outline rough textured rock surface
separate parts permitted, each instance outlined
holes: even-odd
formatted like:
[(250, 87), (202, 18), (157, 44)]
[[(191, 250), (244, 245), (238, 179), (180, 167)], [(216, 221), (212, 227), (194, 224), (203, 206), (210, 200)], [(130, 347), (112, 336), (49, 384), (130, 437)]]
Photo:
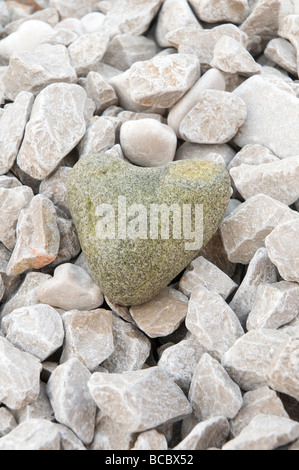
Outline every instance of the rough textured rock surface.
[(194, 426), (193, 430), (173, 449), (178, 451), (189, 450), (206, 450), (211, 447), (219, 448), (225, 441), (229, 433), (229, 425), (227, 419), (223, 416), (210, 418)]
[[(224, 170), (210, 163), (197, 161), (174, 162), (157, 169), (145, 169), (131, 166), (117, 158), (104, 156), (90, 156), (80, 160), (68, 181), (68, 198), (71, 211), (75, 221), (82, 248), (95, 281), (110, 300), (123, 305), (130, 305), (143, 303), (153, 297), (173, 279), (195, 256), (199, 250), (185, 251), (185, 240), (162, 239), (158, 232), (158, 239), (140, 239), (134, 233), (135, 241), (129, 238), (125, 239), (105, 240), (94, 236), (95, 227), (100, 223), (96, 216), (96, 208), (102, 204), (112, 204), (118, 215), (119, 197), (127, 193), (126, 203), (127, 207), (136, 203), (136, 195), (139, 203), (149, 208), (151, 204), (167, 202), (179, 204), (188, 203), (204, 204), (203, 236), (204, 246), (217, 229), (217, 225), (221, 219), (228, 203), (230, 190), (227, 174)], [(188, 182), (192, 191), (191, 193), (183, 184), (174, 196), (171, 188), (179, 182)], [(131, 191), (131, 177), (135, 178), (135, 186), (137, 193)], [(117, 253), (118, 262), (111, 264), (113, 252)], [(140, 278), (139, 273), (140, 268), (146, 274), (146, 278)], [(170, 248), (172, 253), (171, 263), (167, 253)], [(153, 186), (156, 189), (159, 199), (153, 194)], [(124, 273), (123, 259), (127, 259)], [(138, 247), (137, 251), (132, 251), (132, 246)], [(149, 228), (143, 226), (143, 234)], [(105, 273), (109, 270), (109, 278)], [(215, 226), (213, 220), (218, 220)], [(142, 195), (138, 188), (142, 189)]]
[(34, 103), (30, 119), (27, 125), (23, 142), (17, 158), (17, 162), (20, 168), (35, 179), (41, 180), (50, 175), (63, 158), (74, 148), (84, 135), (86, 129), (85, 120), (83, 115), (86, 98), (86, 93), (82, 88), (77, 85), (63, 83), (49, 85), (38, 95)]
[(195, 143), (202, 144), (223, 144), (228, 142), (235, 136), (239, 129), (245, 121), (247, 114), (246, 107), (242, 99), (234, 99), (234, 96), (228, 92), (215, 90), (208, 90), (201, 93), (198, 97), (197, 103), (184, 118), (181, 123), (179, 129), (180, 134), (184, 140)]
[[(93, 374), (88, 383), (89, 390), (93, 398), (102, 411), (111, 418), (121, 424), (125, 424), (128, 430), (135, 432), (145, 431), (145, 430), (156, 427), (171, 420), (181, 419), (191, 413), (192, 409), (189, 402), (179, 387), (158, 367), (152, 367), (147, 369), (119, 374), (108, 374), (96, 372)], [(150, 406), (146, 405), (150, 402)]]

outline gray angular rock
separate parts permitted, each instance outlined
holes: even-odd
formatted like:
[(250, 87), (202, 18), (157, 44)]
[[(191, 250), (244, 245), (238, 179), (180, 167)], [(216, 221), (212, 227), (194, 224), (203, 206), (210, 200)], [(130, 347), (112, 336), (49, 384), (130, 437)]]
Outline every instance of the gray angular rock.
[(202, 20), (209, 23), (225, 22), (238, 24), (243, 22), (247, 15), (249, 11), (248, 0), (238, 0), (234, 1), (230, 0), (190, 0), (190, 3), (194, 9), (198, 17)]
[(7, 275), (18, 275), (30, 269), (39, 269), (51, 263), (57, 257), (60, 241), (60, 235), (57, 224), (56, 213), (54, 205), (49, 199), (42, 195), (35, 195), (31, 201), (28, 207), (24, 209), (20, 213), (16, 230), (17, 237), (16, 244), (9, 262), (7, 266)]
[(2, 406), (0, 409), (0, 438), (11, 432), (17, 425), (17, 424), (13, 415), (6, 407)]
[(113, 316), (112, 325), (113, 341), (114, 349), (108, 358), (103, 361), (101, 365), (110, 373), (121, 373), (125, 371), (140, 370), (144, 365), (146, 360), (150, 354), (151, 350), (151, 344), (148, 338), (136, 327), (132, 324), (122, 320), (119, 316), (114, 314)]
[(83, 2), (79, 0), (50, 0), (50, 4), (52, 7), (57, 9), (62, 19), (69, 18), (81, 18), (85, 15), (95, 10), (97, 6), (98, 2), (97, 0), (86, 0)]
[(91, 375), (87, 368), (76, 358), (71, 358), (65, 363), (56, 368), (51, 375), (47, 384), (47, 392), (54, 411), (55, 417), (58, 422), (67, 426), (72, 429), (75, 434), (81, 439), (83, 443), (88, 444), (92, 441), (94, 435), (96, 406), (90, 395), (87, 387), (87, 383)]
[(252, 419), (250, 423), (246, 426), (236, 438), (226, 443), (222, 448), (222, 450), (272, 450), (287, 444), (297, 439), (299, 435), (299, 423), (288, 418), (278, 416), (266, 415), (258, 415)]
[(1, 316), (2, 318), (16, 309), (38, 304), (39, 302), (37, 295), (38, 290), (43, 284), (47, 280), (51, 278), (50, 275), (37, 272), (30, 272), (26, 274), (25, 278), (22, 283), (12, 297), (2, 306), (1, 311)]
[(175, 446), (173, 450), (179, 451), (190, 450), (206, 450), (211, 447), (219, 448), (226, 440), (229, 434), (229, 425), (227, 419), (223, 416), (219, 416), (217, 417), (213, 417), (206, 420), (197, 424), (191, 431), (180, 443)]
[(0, 188), (0, 240), (9, 250), (13, 250), (16, 242), (16, 228), (21, 211), (29, 206), (34, 196), (32, 189), (27, 186), (18, 185), (18, 186), (9, 188), (1, 187)]
[(222, 363), (232, 379), (245, 391), (253, 390), (259, 387), (267, 385), (266, 374), (275, 352), (288, 338), (286, 334), (279, 330), (265, 329), (259, 329), (250, 331), (237, 340), (234, 344), (223, 356)]
[(263, 414), (281, 416), (287, 418), (289, 417), (285, 410), (282, 402), (275, 391), (271, 390), (268, 386), (263, 386), (252, 391), (246, 392), (243, 396), (243, 405), (236, 417), (230, 421), (230, 428), (231, 432), (234, 437), (240, 434), (240, 433), (250, 422), (256, 415)]
[(0, 439), (0, 450), (10, 450), (43, 451), (41, 450), (47, 451), (52, 450), (56, 451), (60, 450), (60, 434), (58, 429), (55, 424), (45, 419), (31, 419), (21, 423), (8, 434)]
[(65, 330), (65, 340), (62, 354), (60, 359), (60, 363), (64, 363), (73, 357), (78, 358), (87, 369), (93, 370), (113, 353), (114, 349), (114, 344), (112, 330), (112, 313), (104, 309), (98, 309), (93, 311), (82, 311), (74, 310), (64, 313), (62, 317)]
[(212, 354), (221, 359), (222, 355), (227, 351), (244, 332), (236, 315), (221, 296), (214, 292), (209, 291), (206, 287), (199, 285), (193, 289), (188, 306), (188, 311), (186, 319), (186, 326), (190, 332), (194, 334), (202, 345)]
[(195, 415), (203, 421), (211, 417), (222, 416), (232, 419), (236, 416), (242, 405), (242, 396), (241, 391), (237, 384), (233, 381), (225, 370), (218, 361), (212, 358), (209, 354), (205, 353), (201, 358), (195, 370), (192, 380), (188, 396), (193, 408)]
[(10, 343), (8, 340), (0, 336), (0, 367), (1, 371), (0, 378), (0, 402), (12, 409), (18, 409), (35, 400), (39, 393), (39, 386), (40, 374), (42, 367), (40, 361), (34, 356), (26, 352), (21, 351)]
[(134, 444), (133, 450), (168, 450), (168, 445), (167, 440), (164, 434), (159, 433), (156, 429), (153, 430), (145, 431), (138, 436)]
[(282, 38), (275, 38), (270, 41), (267, 46), (264, 52), (265, 56), (284, 69), (294, 75), (298, 74), (297, 73), (297, 56), (295, 47), (288, 41)]
[(245, 121), (247, 116), (247, 110), (245, 104), (242, 99), (235, 99), (234, 95), (225, 91), (213, 90), (206, 90), (198, 95), (197, 103), (182, 120), (179, 128), (179, 132), (182, 138), (187, 141), (200, 144), (223, 144), (229, 142), (236, 134)]
[(130, 70), (129, 75), (131, 98), (136, 102), (142, 105), (149, 106), (156, 106), (160, 108), (167, 108), (171, 107), (189, 90), (199, 77), (200, 73), (200, 65), (198, 59), (193, 55), (189, 54), (171, 54), (171, 55), (156, 57), (150, 60), (133, 64)]
[(8, 67), (2, 78), (5, 88), (5, 94), (7, 99), (14, 100), (21, 91), (27, 91), (36, 95), (44, 88), (53, 83), (61, 82), (70, 83), (74, 83), (78, 80), (76, 73), (70, 62), (68, 52), (65, 46), (61, 45), (42, 44), (32, 51), (24, 51), (13, 54)]
[(112, 86), (105, 80), (101, 74), (91, 70), (85, 78), (80, 78), (78, 82), (85, 90), (87, 94), (87, 96), (93, 100), (96, 106), (96, 111), (99, 115), (107, 108), (114, 105), (117, 105), (118, 101), (116, 94)]
[(63, 211), (70, 217), (70, 214), (67, 202), (66, 185), (69, 176), (72, 169), (66, 166), (60, 166), (54, 173), (41, 182), (39, 189), (39, 193), (45, 196), (53, 202), (53, 204)]
[(128, 431), (138, 432), (147, 430), (156, 427), (161, 424), (180, 419), (191, 413), (192, 409), (190, 404), (180, 388), (158, 367), (151, 367), (147, 369), (117, 374), (94, 373), (88, 383), (89, 390), (93, 398), (102, 411), (108, 416), (119, 423), (125, 425)]
[(41, 304), (30, 306), (17, 309), (7, 315), (2, 319), (1, 328), (6, 337), (6, 339), (19, 348), (35, 356), (42, 361), (46, 359), (59, 348), (63, 344), (64, 336), (63, 324), (59, 313), (53, 308), (47, 305)]
[(261, 193), (265, 194), (289, 206), (293, 204), (299, 197), (299, 189), (298, 185), (299, 177), (299, 156), (290, 157), (271, 163), (267, 163), (256, 165), (249, 165), (243, 164), (230, 170), (230, 174), (237, 189), (243, 198), (246, 200), (251, 197)]
[(120, 34), (113, 37), (108, 46), (103, 58), (103, 62), (120, 70), (124, 71), (130, 68), (135, 62), (148, 60), (154, 57), (158, 50), (157, 46), (153, 40), (143, 36), (136, 36), (129, 34)]
[(100, 32), (85, 34), (81, 36), (73, 42), (71, 44), (68, 48), (68, 50), (71, 62), (78, 76), (82, 76), (87, 75), (90, 71), (94, 70), (95, 72), (97, 66), (101, 61), (106, 51), (108, 45), (109, 39), (108, 35), (100, 31)]
[(34, 99), (33, 95), (30, 92), (22, 91), (14, 97), (14, 102), (5, 107), (1, 118), (0, 129), (0, 175), (7, 173), (12, 167), (17, 156), (24, 133), (26, 124), (29, 118)]
[(84, 89), (77, 85), (62, 83), (48, 85), (37, 97), (33, 106), (31, 117), (27, 125), (23, 142), (17, 158), (18, 166), (26, 173), (32, 177), (41, 180), (50, 175), (64, 157), (70, 153), (80, 141), (85, 133), (86, 127), (85, 121), (83, 113), (87, 95)]
[[(284, 223), (282, 222), (266, 237), (265, 244), (268, 250), (269, 256), (272, 262), (274, 263), (283, 279), (287, 281), (292, 281), (299, 282), (299, 248), (298, 239), (299, 219), (296, 218)], [(299, 213), (295, 212), (296, 216)]]

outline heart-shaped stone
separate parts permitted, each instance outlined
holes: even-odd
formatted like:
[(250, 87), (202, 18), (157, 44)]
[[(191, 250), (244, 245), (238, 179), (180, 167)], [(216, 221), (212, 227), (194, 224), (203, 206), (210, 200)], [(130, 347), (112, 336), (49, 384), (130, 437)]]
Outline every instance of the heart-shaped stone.
[(200, 250), (210, 239), (217, 229), (226, 211), (231, 192), (230, 179), (226, 170), (210, 162), (197, 159), (172, 162), (165, 166), (156, 168), (143, 168), (135, 166), (118, 158), (103, 154), (86, 156), (75, 165), (68, 180), (68, 201), (71, 213), (75, 223), (83, 252), (94, 280), (110, 301), (126, 306), (137, 305), (148, 301), (171, 282), (198, 254)]

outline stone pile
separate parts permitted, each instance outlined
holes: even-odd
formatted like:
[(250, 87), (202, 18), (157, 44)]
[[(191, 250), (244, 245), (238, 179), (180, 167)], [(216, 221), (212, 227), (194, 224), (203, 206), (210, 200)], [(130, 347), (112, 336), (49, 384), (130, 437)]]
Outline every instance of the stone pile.
[[(299, 449), (299, 0), (48, 0), (0, 1), (0, 450), (204, 450), (208, 449), (247, 450)], [(136, 190), (134, 175), (156, 172), (171, 189), (172, 202), (191, 181), (192, 161), (202, 160), (207, 173), (213, 169), (226, 176), (232, 195), (225, 215), (218, 226), (215, 221), (209, 241), (169, 285), (141, 304), (118, 303), (113, 293), (126, 287), (128, 263), (122, 260), (121, 285), (112, 286), (108, 294), (93, 279), (94, 270), (81, 250), (85, 244), (73, 219), (74, 199), (69, 205), (68, 186), (75, 165), (92, 154), (101, 154), (128, 174), (132, 190)], [(144, 269), (134, 274), (141, 286), (149, 279), (150, 267), (178, 263), (177, 254), (156, 247)], [(107, 244), (107, 257), (119, 270), (118, 249)], [(101, 276), (111, 285), (112, 271), (101, 265)], [(157, 195), (157, 188), (137, 187), (137, 192)], [(217, 187), (209, 202), (212, 207), (218, 204)], [(121, 293), (130, 300), (131, 292)], [(76, 195), (82, 191), (79, 181)]]

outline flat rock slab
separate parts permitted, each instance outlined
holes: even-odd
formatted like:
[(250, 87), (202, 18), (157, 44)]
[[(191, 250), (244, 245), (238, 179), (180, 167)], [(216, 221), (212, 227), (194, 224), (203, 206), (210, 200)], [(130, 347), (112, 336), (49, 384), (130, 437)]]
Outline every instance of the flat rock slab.
[(144, 431), (170, 421), (181, 419), (191, 413), (192, 407), (179, 387), (169, 378), (167, 374), (157, 367), (152, 367), (147, 369), (119, 374), (108, 374), (96, 372), (93, 374), (88, 383), (89, 390), (93, 398), (102, 411), (111, 418), (121, 424), (125, 424), (128, 430), (135, 432)]

